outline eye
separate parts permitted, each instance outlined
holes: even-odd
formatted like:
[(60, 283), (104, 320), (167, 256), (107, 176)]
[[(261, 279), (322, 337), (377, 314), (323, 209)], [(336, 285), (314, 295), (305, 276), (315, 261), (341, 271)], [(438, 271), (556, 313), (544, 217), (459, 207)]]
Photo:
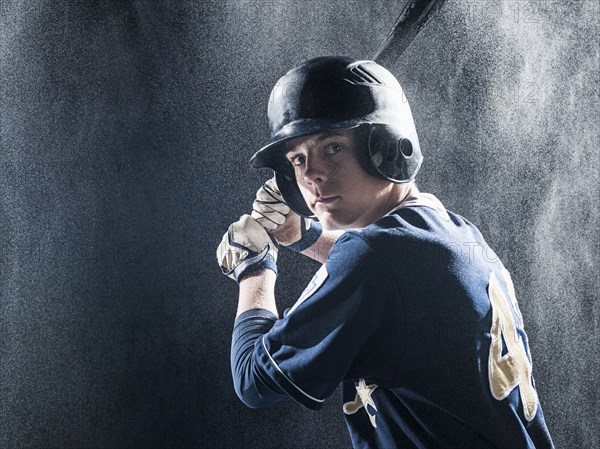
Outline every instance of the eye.
[(343, 145), (338, 143), (334, 143), (327, 145), (325, 148), (325, 154), (332, 155), (336, 154), (343, 150)]
[(291, 156), (289, 159), (292, 165), (296, 166), (300, 166), (304, 164), (306, 159), (304, 155), (300, 154), (294, 156)]

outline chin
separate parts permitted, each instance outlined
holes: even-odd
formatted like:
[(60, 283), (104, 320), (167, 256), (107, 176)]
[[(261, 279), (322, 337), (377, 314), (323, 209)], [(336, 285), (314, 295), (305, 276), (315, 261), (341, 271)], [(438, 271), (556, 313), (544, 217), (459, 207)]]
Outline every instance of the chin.
[(333, 231), (342, 231), (354, 228), (353, 223), (346, 223), (337, 219), (336, 219), (329, 214), (320, 214), (316, 216), (324, 230)]

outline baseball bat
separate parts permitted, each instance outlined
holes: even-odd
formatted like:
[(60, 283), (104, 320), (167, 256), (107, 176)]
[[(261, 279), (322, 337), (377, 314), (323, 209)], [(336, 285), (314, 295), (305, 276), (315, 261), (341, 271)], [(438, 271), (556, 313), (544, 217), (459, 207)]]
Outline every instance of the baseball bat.
[(420, 31), (422, 30), (443, 4), (446, 0), (408, 0), (401, 12), (388, 36), (372, 59), (383, 66), (391, 66), (398, 60), (400, 56), (409, 46)]

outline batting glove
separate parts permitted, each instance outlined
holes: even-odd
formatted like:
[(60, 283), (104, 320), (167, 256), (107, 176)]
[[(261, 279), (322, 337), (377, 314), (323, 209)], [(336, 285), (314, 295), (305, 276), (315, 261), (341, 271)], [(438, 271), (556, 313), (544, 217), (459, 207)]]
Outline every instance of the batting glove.
[(267, 230), (281, 245), (285, 246), (295, 252), (300, 252), (314, 244), (318, 239), (322, 232), (322, 226), (316, 221), (302, 217), (291, 210), (284, 200), (280, 192), (276, 183), (275, 178), (271, 178), (263, 184), (263, 185), (257, 192), (256, 198), (253, 204), (253, 210), (251, 216)]
[(248, 274), (261, 269), (270, 269), (277, 273), (277, 244), (261, 225), (249, 215), (243, 215), (238, 221), (230, 225), (217, 249), (217, 260), (223, 273), (238, 282)]

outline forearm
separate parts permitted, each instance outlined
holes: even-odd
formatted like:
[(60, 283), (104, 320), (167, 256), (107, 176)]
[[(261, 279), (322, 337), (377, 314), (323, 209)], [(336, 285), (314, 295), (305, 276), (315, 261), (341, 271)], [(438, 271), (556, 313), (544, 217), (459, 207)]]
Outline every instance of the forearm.
[(231, 368), (234, 387), (238, 396), (247, 406), (255, 408), (268, 405), (278, 401), (285, 397), (283, 391), (270, 379), (261, 373), (254, 354), (256, 344), (271, 328), (277, 319), (277, 312), (274, 299), (275, 273), (270, 270), (261, 270), (244, 277), (240, 282), (240, 289), (238, 311), (233, 331), (231, 351)]
[(319, 262), (324, 263), (332, 247), (344, 231), (336, 230), (337, 231), (323, 230), (317, 241), (314, 244), (299, 253)]
[(237, 316), (241, 315), (244, 312), (253, 309), (265, 309), (278, 316), (275, 300), (274, 291), (275, 287), (276, 275), (273, 271), (267, 269), (258, 271), (250, 274), (242, 279), (239, 284), (239, 299), (238, 303)]
[(262, 338), (272, 327), (278, 318), (266, 309), (253, 309), (239, 315), (236, 319), (232, 336), (231, 355), (231, 369), (234, 388), (239, 398), (248, 406), (253, 408), (265, 406), (279, 401), (285, 397), (284, 392), (261, 370), (255, 353), (257, 344), (259, 345)]

